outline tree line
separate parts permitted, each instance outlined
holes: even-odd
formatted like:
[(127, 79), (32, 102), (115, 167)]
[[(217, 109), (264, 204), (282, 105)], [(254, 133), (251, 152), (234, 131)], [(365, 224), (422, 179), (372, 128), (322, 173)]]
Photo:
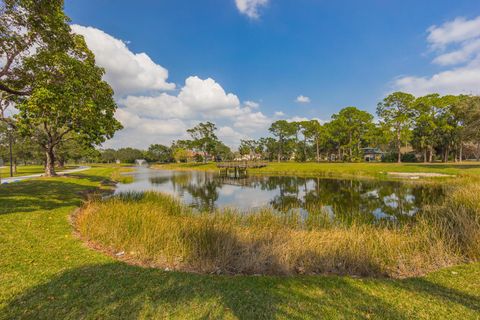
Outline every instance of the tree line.
[(150, 162), (159, 162), (163, 163), (172, 162), (185, 162), (192, 161), (201, 162), (225, 160), (233, 160), (234, 154), (230, 148), (219, 140), (215, 132), (217, 128), (215, 124), (211, 122), (204, 122), (186, 131), (190, 135), (190, 139), (172, 141), (171, 147), (160, 144), (151, 144), (147, 150), (143, 150), (132, 148), (108, 149), (100, 151), (100, 159), (102, 162), (111, 163), (118, 160), (125, 163), (133, 163), (137, 159), (144, 159)]
[(118, 159), (124, 162), (132, 162), (140, 157), (155, 162), (176, 162), (240, 159), (278, 161), (363, 161), (366, 150), (380, 150), (382, 155), (381, 160), (389, 162), (416, 161), (430, 162), (437, 161), (461, 161), (468, 158), (480, 159), (480, 96), (458, 95), (460, 96), (432, 94), (420, 97), (401, 92), (394, 92), (377, 104), (377, 120), (372, 114), (352, 106), (344, 108), (332, 115), (330, 121), (323, 123), (317, 120), (294, 121), (280, 120), (273, 122), (269, 129), (269, 136), (253, 140), (241, 140), (237, 151), (232, 152), (229, 147), (220, 141), (215, 133), (218, 128), (211, 122), (201, 123), (187, 131), (191, 139), (175, 141), (169, 146), (155, 144), (145, 151), (128, 148), (116, 150), (103, 150), (101, 160), (107, 162)]
[(298, 121), (291, 122), (284, 120), (275, 121), (269, 128), (271, 136), (253, 140), (242, 140), (239, 149), (240, 154), (253, 156), (272, 161), (296, 160), (300, 161), (323, 160), (362, 161), (366, 148), (383, 150), (382, 161), (415, 161), (432, 162), (438, 160), (445, 161), (463, 161), (466, 157), (480, 159), (480, 97), (463, 95), (459, 96), (432, 94), (416, 98), (409, 93), (396, 92), (389, 95), (377, 105), (377, 122), (372, 114), (352, 106), (344, 108), (332, 116), (330, 121), (322, 124), (318, 120)]

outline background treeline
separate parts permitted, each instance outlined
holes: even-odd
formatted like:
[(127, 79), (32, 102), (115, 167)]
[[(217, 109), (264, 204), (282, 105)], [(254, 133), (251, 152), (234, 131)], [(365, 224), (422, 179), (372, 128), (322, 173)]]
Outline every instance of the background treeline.
[(231, 149), (218, 139), (215, 132), (217, 130), (216, 125), (210, 122), (201, 123), (187, 131), (191, 138), (188, 140), (181, 140), (173, 141), (171, 146), (167, 146), (159, 144), (153, 144), (146, 150), (142, 150), (131, 148), (123, 148), (116, 150), (112, 149), (100, 150), (100, 162), (110, 163), (118, 160), (123, 163), (133, 163), (137, 159), (144, 159), (150, 162), (168, 163), (169, 162), (189, 162), (194, 161), (198, 162), (234, 160), (234, 154)]
[[(201, 123), (187, 131), (191, 139), (173, 141), (170, 146), (153, 144), (146, 150), (132, 148), (108, 149), (98, 149), (87, 147), (76, 139), (63, 140), (55, 149), (56, 160), (59, 166), (63, 166), (67, 161), (73, 162), (134, 163), (136, 159), (144, 159), (150, 162), (196, 162), (233, 160), (304, 161), (363, 161), (367, 150), (380, 152), (382, 161), (390, 162), (435, 161), (461, 161), (467, 159), (480, 159), (480, 96), (442, 96), (434, 94), (416, 98), (408, 93), (397, 92), (390, 95), (378, 104), (376, 116), (355, 107), (347, 107), (332, 115), (331, 120), (323, 124), (317, 120), (299, 121), (277, 120), (269, 128), (270, 135), (256, 140), (241, 140), (237, 151), (233, 151), (216, 136), (216, 125), (210, 122)], [(13, 139), (13, 151), (15, 163), (44, 163), (44, 154), (41, 148), (29, 138), (7, 130), (7, 126), (0, 123), (0, 157), (7, 163), (9, 136)]]
[(153, 145), (146, 151), (129, 148), (114, 150), (105, 150), (101, 152), (103, 162), (119, 161), (130, 163), (139, 158), (157, 162), (177, 162), (237, 159), (279, 161), (364, 161), (365, 152), (374, 151), (381, 155), (380, 159), (385, 162), (444, 161), (461, 161), (467, 159), (480, 159), (480, 97), (462, 95), (458, 96), (433, 94), (416, 98), (410, 94), (395, 91), (378, 104), (376, 116), (355, 107), (347, 107), (334, 114), (328, 122), (322, 124), (318, 120), (296, 121), (278, 120), (271, 124), (269, 131), (271, 135), (254, 140), (241, 140), (237, 151), (233, 152), (216, 137), (216, 125), (207, 121), (187, 131), (192, 139), (174, 141), (171, 146)]
[(242, 140), (239, 149), (240, 154), (261, 159), (282, 161), (287, 160), (306, 161), (317, 160), (363, 161), (365, 148), (376, 148), (383, 151), (382, 161), (419, 161), (430, 162), (438, 160), (445, 161), (461, 161), (467, 158), (480, 159), (480, 96), (442, 96), (434, 94), (416, 98), (410, 94), (396, 91), (377, 105), (377, 119), (371, 114), (353, 107), (347, 107), (332, 116), (330, 121), (323, 124), (316, 120), (293, 122), (282, 120), (274, 122), (269, 129), (272, 136), (253, 140)]

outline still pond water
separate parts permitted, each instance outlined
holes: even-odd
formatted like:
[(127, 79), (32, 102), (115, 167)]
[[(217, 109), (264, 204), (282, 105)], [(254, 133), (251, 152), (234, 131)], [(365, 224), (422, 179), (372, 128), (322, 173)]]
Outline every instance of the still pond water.
[(417, 184), (408, 184), (397, 181), (389, 181), (354, 179), (337, 179), (327, 178), (250, 176), (245, 178), (237, 179), (210, 172), (184, 171), (170, 171), (156, 170), (140, 167), (134, 174), (134, 182), (129, 184), (119, 184), (115, 193), (157, 191), (173, 195), (179, 198), (188, 205), (200, 210), (211, 210), (229, 207), (233, 207), (245, 211), (269, 206), (281, 211), (297, 210), (306, 216), (311, 208), (321, 208), (333, 217), (361, 216), (362, 220), (371, 221), (387, 220), (392, 221), (409, 221), (417, 214), (422, 206), (426, 204), (435, 204), (441, 202), (444, 197), (444, 190), (439, 187)]

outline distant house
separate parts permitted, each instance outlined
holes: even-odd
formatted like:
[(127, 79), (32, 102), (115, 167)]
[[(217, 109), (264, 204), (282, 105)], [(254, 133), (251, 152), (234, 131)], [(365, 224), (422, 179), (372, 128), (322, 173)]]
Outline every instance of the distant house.
[(234, 161), (250, 161), (261, 160), (261, 155), (259, 154), (249, 154), (245, 155), (240, 155), (234, 158)]
[(378, 148), (362, 148), (362, 149), (364, 160), (368, 162), (373, 161), (381, 161), (382, 157), (385, 153)]

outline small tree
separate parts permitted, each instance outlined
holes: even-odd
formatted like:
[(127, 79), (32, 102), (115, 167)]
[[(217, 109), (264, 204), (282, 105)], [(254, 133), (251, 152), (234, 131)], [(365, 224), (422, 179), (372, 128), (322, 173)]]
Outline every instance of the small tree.
[(194, 148), (198, 151), (203, 153), (203, 162), (206, 162), (208, 154), (214, 152), (216, 145), (219, 141), (215, 133), (217, 129), (214, 123), (207, 122), (205, 123), (201, 123), (193, 128), (186, 130), (192, 138), (191, 144), (193, 148)]
[(361, 155), (360, 149), (362, 144), (366, 144), (366, 138), (368, 137), (368, 133), (373, 127), (373, 116), (367, 112), (360, 110), (355, 107), (347, 107), (338, 112), (340, 113), (332, 115), (332, 125), (336, 126), (341, 138), (340, 142), (342, 147), (348, 150), (348, 157), (349, 161), (358, 160)]
[(290, 123), (285, 120), (279, 120), (271, 124), (269, 130), (278, 140), (278, 146), (277, 161), (280, 162), (284, 155), (287, 143), (289, 138), (296, 134), (298, 128), (295, 123)]
[(441, 107), (440, 102), (440, 96), (437, 94), (432, 94), (426, 96), (420, 97), (415, 100), (414, 105), (416, 116), (414, 124), (414, 128), (412, 134), (412, 143), (415, 148), (423, 153), (423, 158), (424, 162), (431, 161), (433, 160), (434, 147), (436, 142), (436, 136), (437, 126), (436, 117), (438, 116)]
[(413, 107), (413, 103), (415, 99), (413, 95), (401, 92), (396, 92), (391, 94), (378, 104), (377, 109), (377, 114), (383, 123), (385, 129), (394, 133), (394, 144), (398, 153), (397, 162), (401, 163), (401, 147), (409, 141), (410, 129), (412, 125), (415, 113)]
[(474, 148), (476, 154), (475, 156), (479, 161), (480, 157), (480, 100), (480, 96), (469, 96), (471, 97), (466, 97), (460, 101), (458, 108), (459, 112), (463, 115), (464, 120), (464, 131), (463, 129), (464, 138), (471, 143), (477, 147)]
[(154, 145), (150, 145), (148, 150), (146, 154), (148, 159), (147, 160), (149, 161), (166, 163), (167, 162), (171, 162), (173, 158), (172, 152), (171, 148), (164, 145), (158, 144), (152, 144)]
[(100, 150), (100, 159), (102, 163), (113, 163), (118, 159), (117, 152), (113, 149), (103, 149), (105, 150)]
[(188, 150), (185, 149), (180, 147), (177, 147), (173, 149), (173, 156), (176, 162), (187, 162), (188, 160), (189, 155)]
[(222, 142), (218, 141), (215, 145), (213, 152), (215, 155), (217, 161), (220, 160), (229, 160), (233, 159), (233, 154), (230, 148)]
[[(325, 132), (324, 127), (320, 124), (318, 120), (311, 120), (302, 122), (303, 129), (302, 134), (304, 135), (305, 143), (310, 140), (314, 143), (315, 147), (316, 161), (319, 162), (320, 160), (320, 148), (322, 143), (325, 138)], [(306, 158), (306, 150), (305, 153)]]

